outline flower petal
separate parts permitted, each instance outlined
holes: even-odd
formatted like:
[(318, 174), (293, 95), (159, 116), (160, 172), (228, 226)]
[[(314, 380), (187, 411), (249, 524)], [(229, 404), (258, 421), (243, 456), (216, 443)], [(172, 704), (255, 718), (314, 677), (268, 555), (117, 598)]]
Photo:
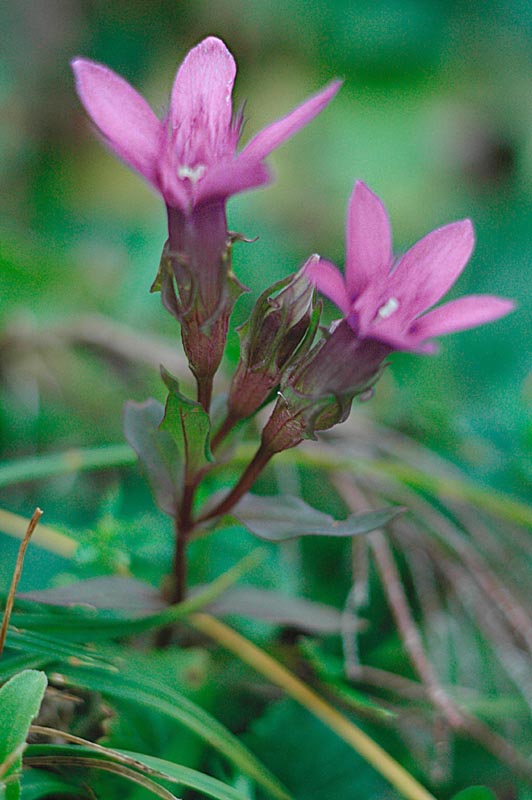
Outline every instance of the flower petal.
[(513, 301), (489, 295), (470, 295), (447, 303), (433, 310), (416, 320), (409, 331), (421, 340), (470, 328), (495, 320), (511, 312), (515, 307)]
[(357, 181), (351, 196), (347, 216), (346, 249), (346, 280), (348, 295), (352, 299), (372, 283), (384, 283), (387, 279), (392, 261), (391, 229), (387, 213), (381, 200), (361, 181)]
[(161, 124), (147, 103), (125, 80), (103, 65), (81, 58), (76, 58), (72, 62), (78, 94), (87, 112), (113, 151), (124, 161), (157, 187), (156, 170), (161, 134)]
[(345, 316), (349, 315), (350, 309), (350, 304), (343, 276), (336, 266), (325, 260), (314, 256), (307, 262), (305, 273), (310, 281), (327, 297), (335, 303)]
[(231, 132), (232, 103), (231, 95), (236, 72), (236, 65), (233, 57), (221, 39), (209, 36), (190, 51), (177, 72), (173, 87), (170, 108), (170, 125), (175, 130), (179, 129), (178, 144), (183, 162), (192, 168), (197, 162), (212, 161), (222, 155), (228, 155), (227, 149), (229, 144), (235, 142)]
[(330, 83), (322, 90), (291, 111), (288, 115), (272, 123), (256, 135), (243, 149), (242, 154), (249, 158), (263, 159), (308, 123), (324, 109), (337, 93), (341, 85), (341, 81), (337, 80)]
[(221, 161), (207, 171), (206, 175), (197, 185), (194, 196), (194, 204), (196, 205), (218, 199), (224, 199), (232, 195), (270, 182), (270, 173), (267, 166), (257, 161), (239, 157), (238, 158)]
[(470, 257), (474, 246), (474, 234), (471, 221), (467, 219), (447, 225), (435, 230), (416, 243), (399, 261), (388, 282), (387, 295), (399, 299), (400, 307), (400, 316), (405, 320), (414, 318), (437, 302), (455, 282), (461, 273)]

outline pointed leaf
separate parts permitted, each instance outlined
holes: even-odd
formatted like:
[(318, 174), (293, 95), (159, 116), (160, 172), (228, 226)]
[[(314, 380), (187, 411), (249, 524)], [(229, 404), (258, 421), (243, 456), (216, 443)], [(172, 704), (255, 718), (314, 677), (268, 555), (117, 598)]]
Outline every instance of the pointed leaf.
[(164, 415), (163, 406), (152, 398), (142, 403), (129, 401), (124, 406), (124, 431), (126, 439), (135, 451), (145, 470), (156, 502), (160, 509), (169, 515), (174, 516), (179, 503), (184, 461), (171, 436), (160, 428)]
[(170, 435), (175, 443), (185, 463), (187, 475), (193, 476), (213, 460), (209, 445), (210, 427), (210, 419), (200, 403), (191, 400), (180, 393), (177, 380), (163, 368), (161, 371), (162, 377), (169, 391), (163, 420), (160, 424), (160, 430)]
[(303, 536), (314, 536), (318, 535), (340, 537), (350, 536), (367, 533), (383, 526), (404, 510), (400, 507), (392, 507), (358, 515), (352, 514), (345, 520), (339, 521), (328, 515), (313, 508), (297, 497), (287, 495), (271, 496), (246, 495), (238, 504), (231, 514), (251, 532), (262, 539), (279, 542)]
[[(39, 633), (29, 630), (25, 630), (11, 626), (8, 630), (6, 641), (6, 646), (14, 650), (30, 653), (35, 658), (40, 657), (47, 662), (54, 661), (62, 661), (66, 663), (79, 663), (89, 667), (96, 666), (105, 669), (116, 669), (106, 660), (94, 654), (89, 646), (77, 644), (75, 646), (68, 641)], [(41, 620), (37, 619), (37, 628)]]
[(335, 634), (341, 631), (341, 612), (332, 606), (298, 597), (293, 597), (274, 591), (248, 586), (237, 586), (229, 590), (207, 607), (208, 612), (216, 616), (237, 615), (270, 622), (291, 627), (318, 634)]
[(48, 605), (75, 607), (83, 606), (89, 608), (110, 609), (124, 611), (138, 615), (145, 615), (159, 611), (166, 607), (160, 592), (148, 583), (126, 576), (114, 575), (87, 579), (63, 586), (55, 587), (49, 589), (17, 594), (18, 599), (24, 599)]
[(3, 785), (6, 800), (17, 800), (20, 796), (20, 785), (17, 779), (5, 780), (15, 775), (22, 769), (22, 752), (24, 748), (30, 725), (38, 713), (47, 684), (47, 679), (43, 672), (32, 670), (27, 670), (17, 674), (6, 683), (0, 690), (0, 785)]
[(65, 795), (71, 798), (76, 795), (77, 788), (72, 784), (67, 783), (64, 779), (43, 770), (35, 769), (25, 769), (23, 773), (21, 782), (22, 786), (22, 796), (23, 800), (40, 800), (41, 798), (50, 796), (57, 797)]
[(131, 700), (178, 722), (194, 732), (242, 771), (248, 775), (278, 800), (290, 800), (290, 796), (274, 775), (267, 770), (242, 743), (211, 715), (184, 695), (145, 674), (141, 680), (134, 680), (122, 674), (115, 675), (91, 670), (68, 668), (62, 673), (67, 685), (97, 691), (109, 698)]
[[(58, 760), (71, 759), (73, 768), (79, 759), (83, 759), (84, 766), (92, 759), (95, 767), (102, 761), (120, 764), (136, 773), (147, 774), (153, 780), (162, 780), (196, 790), (203, 796), (213, 798), (213, 800), (245, 800), (246, 796), (234, 788), (211, 776), (191, 768), (156, 757), (126, 750), (116, 750), (100, 746), (97, 751), (89, 746), (69, 746), (53, 744), (29, 745), (28, 756), (30, 762), (44, 759), (49, 766), (53, 766), (54, 757)], [(123, 777), (132, 776), (124, 771)], [(31, 795), (36, 798), (40, 795)]]

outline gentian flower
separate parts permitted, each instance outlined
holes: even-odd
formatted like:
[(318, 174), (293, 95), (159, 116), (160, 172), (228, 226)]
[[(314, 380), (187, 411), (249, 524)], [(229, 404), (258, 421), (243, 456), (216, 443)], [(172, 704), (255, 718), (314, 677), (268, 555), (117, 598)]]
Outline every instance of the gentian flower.
[(432, 337), (476, 326), (496, 319), (510, 312), (514, 307), (512, 301), (488, 295), (473, 295), (451, 301), (430, 311), (458, 278), (470, 257), (475, 242), (471, 221), (464, 220), (444, 226), (427, 235), (395, 262), (392, 257), (390, 223), (382, 202), (360, 181), (355, 184), (349, 205), (347, 223), (347, 246), (345, 278), (332, 263), (313, 257), (306, 263), (304, 271), (308, 279), (342, 311), (343, 318), (333, 323), (321, 341), (293, 368), (282, 382), (277, 403), (263, 432), (263, 450), (273, 453), (295, 446), (303, 439), (315, 437), (316, 431), (327, 429), (347, 418), (353, 398), (370, 390), (381, 374), (389, 354), (395, 350), (432, 353), (436, 348)]
[(183, 344), (192, 371), (196, 377), (204, 406), (208, 407), (213, 376), (222, 358), (231, 308), (242, 289), (230, 272), (231, 238), (228, 233), (225, 204), (229, 196), (268, 182), (271, 174), (263, 161), (271, 152), (314, 118), (329, 102), (339, 89), (340, 81), (334, 81), (294, 110), (259, 133), (238, 154), (237, 146), (242, 126), (242, 114), (233, 115), (231, 95), (236, 72), (235, 60), (220, 39), (210, 36), (191, 50), (178, 70), (173, 86), (168, 114), (160, 121), (142, 97), (123, 79), (105, 66), (78, 57), (72, 62), (78, 93), (87, 112), (112, 151), (142, 176), (162, 195), (167, 207), (169, 235), (154, 288), (160, 290), (165, 307), (180, 321)]
[(457, 299), (429, 311), (454, 284), (470, 258), (474, 244), (473, 226), (468, 219), (448, 224), (429, 233), (397, 260), (393, 259), (389, 218), (381, 201), (363, 182), (358, 181), (350, 198), (347, 220), (345, 279), (334, 265), (322, 259), (309, 265), (307, 272), (309, 279), (338, 306), (356, 337), (360, 339), (372, 339), (389, 345), (391, 349), (430, 353), (436, 351), (436, 345), (429, 340), (433, 337), (462, 330), (495, 320), (509, 313), (515, 307), (511, 301), (490, 295), (472, 295)]
[(283, 118), (268, 126), (248, 143), (240, 153), (236, 152), (242, 125), (242, 113), (233, 117), (231, 95), (236, 72), (235, 61), (223, 42), (215, 37), (208, 37), (190, 51), (178, 70), (173, 86), (169, 111), (160, 121), (142, 97), (122, 78), (107, 67), (83, 58), (75, 58), (72, 63), (79, 96), (93, 122), (116, 155), (144, 177), (163, 197), (168, 207), (187, 213), (195, 206), (219, 200), (269, 181), (269, 172), (263, 161), (271, 152), (308, 123), (327, 105), (339, 89), (340, 81), (334, 81)]

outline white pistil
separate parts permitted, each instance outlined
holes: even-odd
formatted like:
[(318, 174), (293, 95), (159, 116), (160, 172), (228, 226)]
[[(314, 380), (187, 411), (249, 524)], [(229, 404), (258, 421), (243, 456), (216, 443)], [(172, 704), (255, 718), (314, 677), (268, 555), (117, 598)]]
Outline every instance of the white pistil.
[(396, 298), (392, 297), (387, 300), (387, 302), (380, 307), (376, 315), (379, 319), (385, 319), (391, 316), (399, 307), (399, 302)]
[(192, 184), (196, 184), (202, 177), (206, 169), (205, 165), (199, 164), (194, 167), (190, 167), (185, 165), (179, 167), (178, 172), (178, 176), (180, 180), (189, 179)]

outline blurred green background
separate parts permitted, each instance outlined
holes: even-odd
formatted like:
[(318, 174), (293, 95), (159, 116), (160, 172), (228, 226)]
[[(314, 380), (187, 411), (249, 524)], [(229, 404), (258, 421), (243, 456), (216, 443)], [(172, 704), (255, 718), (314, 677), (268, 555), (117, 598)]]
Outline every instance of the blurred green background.
[[(369, 0), (365, 2), (302, 0), (167, 0), (98, 2), (94, 0), (8, 0), (4, 5), (0, 67), (0, 207), (0, 457), (8, 458), (70, 447), (121, 441), (121, 407), (127, 397), (161, 396), (156, 369), (105, 356), (105, 345), (87, 344), (77, 330), (97, 313), (128, 326), (137, 334), (160, 335), (180, 347), (175, 324), (161, 309), (159, 297), (148, 293), (166, 234), (162, 201), (99, 144), (74, 91), (68, 60), (78, 53), (109, 65), (141, 91), (157, 112), (163, 113), (176, 68), (188, 49), (209, 33), (223, 37), (239, 64), (235, 103), (246, 101), (245, 139), (338, 75), (345, 84), (330, 108), (271, 158), (278, 178), (271, 187), (230, 200), (230, 227), (258, 240), (235, 248), (236, 273), (253, 291), (238, 304), (235, 316), (241, 322), (259, 290), (294, 269), (313, 251), (343, 263), (345, 208), (354, 180), (361, 177), (382, 197), (390, 212), (398, 252), (438, 225), (466, 216), (474, 220), (478, 242), (474, 257), (453, 293), (488, 292), (515, 298), (519, 309), (510, 317), (486, 327), (444, 339), (439, 357), (397, 355), (372, 404), (378, 419), (403, 429), (465, 467), (479, 480), (524, 496), (530, 477), (532, 383), (529, 376), (532, 303), (532, 5), (526, 0)], [(23, 492), (4, 496), (6, 506), (26, 512), (32, 499)], [(232, 338), (228, 358), (236, 357), (236, 338)]]

